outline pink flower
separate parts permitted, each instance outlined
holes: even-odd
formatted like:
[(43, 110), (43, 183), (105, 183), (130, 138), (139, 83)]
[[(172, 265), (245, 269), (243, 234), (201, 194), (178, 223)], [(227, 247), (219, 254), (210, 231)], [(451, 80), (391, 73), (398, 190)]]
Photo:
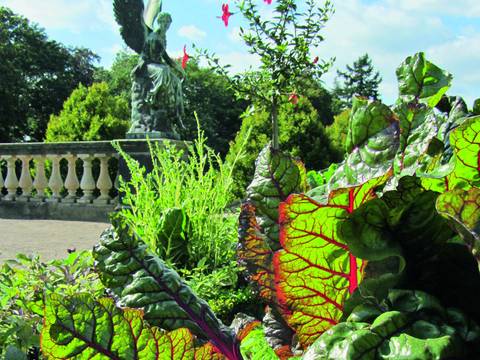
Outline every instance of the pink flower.
[(272, 0), (264, 0), (264, 2), (270, 5), (272, 2)]
[(229, 12), (229, 5), (227, 4), (223, 4), (222, 7), (222, 11), (223, 13), (221, 17), (217, 17), (220, 18), (221, 18), (225, 25), (225, 27), (228, 27), (229, 17), (234, 14)]
[(294, 105), (297, 105), (299, 100), (299, 96), (294, 92), (292, 93), (291, 93), (288, 99), (288, 101)]
[(319, 58), (320, 57), (316, 56), (313, 61), (313, 64), (317, 64), (317, 63), (319, 59)]
[(188, 62), (190, 57), (189, 56), (186, 51), (186, 44), (183, 49), (182, 67), (184, 69), (186, 68), (187, 62)]

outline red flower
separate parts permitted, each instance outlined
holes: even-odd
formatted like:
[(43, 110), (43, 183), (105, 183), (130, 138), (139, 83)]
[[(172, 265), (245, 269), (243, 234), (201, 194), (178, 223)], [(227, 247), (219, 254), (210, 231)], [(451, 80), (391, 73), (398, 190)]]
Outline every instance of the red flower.
[(317, 64), (317, 63), (319, 59), (319, 58), (320, 57), (316, 56), (313, 61), (313, 64)]
[(184, 69), (185, 69), (188, 61), (190, 57), (189, 56), (186, 51), (186, 44), (183, 49), (182, 67)]
[(270, 5), (272, 2), (272, 0), (264, 0), (264, 2)]
[(229, 5), (227, 4), (223, 4), (222, 7), (222, 11), (223, 13), (221, 17), (217, 17), (220, 18), (221, 18), (225, 25), (226, 28), (228, 26), (229, 18), (233, 14), (229, 12)]
[(299, 96), (294, 92), (292, 93), (291, 93), (288, 99), (288, 101), (294, 105), (297, 105), (299, 100)]

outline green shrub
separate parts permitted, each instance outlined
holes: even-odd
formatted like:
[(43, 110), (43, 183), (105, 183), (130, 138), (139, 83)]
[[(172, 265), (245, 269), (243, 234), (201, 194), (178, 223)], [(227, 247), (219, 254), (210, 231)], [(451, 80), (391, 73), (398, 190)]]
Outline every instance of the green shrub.
[[(338, 159), (338, 154), (332, 150), (323, 125), (316, 111), (307, 98), (301, 97), (296, 105), (288, 103), (281, 107), (279, 115), (280, 134), (279, 139), (281, 149), (296, 157), (301, 157), (307, 168), (322, 169)], [(268, 112), (260, 110), (251, 110), (244, 114), (241, 128), (230, 148), (226, 161), (230, 162), (238, 152), (239, 147), (244, 143), (247, 135), (251, 130), (251, 134), (245, 146), (245, 155), (239, 160), (234, 172), (235, 183), (234, 188), (235, 195), (240, 198), (244, 196), (246, 187), (253, 177), (255, 160), (263, 147), (269, 142), (271, 131), (271, 125)]]
[(112, 96), (106, 83), (96, 83), (89, 87), (79, 86), (64, 103), (63, 109), (59, 115), (52, 115), (48, 124), (46, 135), (46, 142), (89, 141), (108, 140), (124, 138), (125, 134), (128, 129), (130, 114), (128, 104), (121, 96)]
[[(167, 143), (161, 147), (157, 144), (151, 146), (151, 155), (153, 163), (153, 170), (147, 174), (145, 169), (136, 161), (119, 149), (127, 164), (131, 175), (131, 180), (127, 182), (121, 180), (120, 191), (124, 193), (123, 202), (127, 207), (122, 212), (123, 216), (150, 248), (154, 252), (171, 264), (176, 263), (178, 268), (185, 267), (192, 268), (202, 264), (213, 270), (234, 259), (236, 239), (236, 214), (227, 209), (232, 200), (233, 172), (237, 160), (225, 164), (217, 153), (206, 145), (206, 139), (202, 131), (198, 130), (197, 139), (184, 150)], [(166, 221), (165, 215), (173, 209), (182, 209), (184, 215), (177, 212), (177, 220)], [(174, 226), (169, 226), (171, 230), (165, 230), (168, 222), (177, 222)], [(241, 155), (241, 147), (237, 155)], [(186, 251), (187, 257), (183, 256)]]
[(345, 151), (345, 147), (348, 130), (349, 119), (351, 111), (352, 110), (348, 109), (343, 111), (339, 114), (334, 117), (334, 122), (330, 125), (326, 127), (326, 133), (331, 143), (332, 149), (337, 153), (339, 157), (343, 158)]

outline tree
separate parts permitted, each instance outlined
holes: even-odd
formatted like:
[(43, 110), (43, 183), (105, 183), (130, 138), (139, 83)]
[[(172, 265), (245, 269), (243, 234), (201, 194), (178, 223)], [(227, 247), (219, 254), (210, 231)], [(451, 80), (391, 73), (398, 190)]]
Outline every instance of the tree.
[(129, 124), (129, 113), (128, 104), (122, 97), (112, 95), (106, 83), (95, 83), (91, 87), (87, 87), (80, 85), (71, 95), (65, 103), (62, 110), (59, 115), (52, 115), (48, 124), (46, 135), (46, 142), (79, 141), (89, 141), (108, 140), (124, 138)]
[(185, 138), (190, 140), (196, 138), (196, 123), (194, 113), (198, 113), (200, 124), (208, 139), (207, 144), (223, 156), (227, 154), (229, 147), (229, 142), (233, 140), (241, 125), (241, 121), (240, 117), (247, 107), (249, 102), (242, 100), (236, 100), (234, 91), (229, 86), (229, 80), (222, 75), (217, 74), (212, 69), (202, 68), (194, 61), (190, 61), (185, 69), (186, 77), (183, 87), (184, 94), (185, 116), (184, 123), (186, 127)]
[(107, 70), (102, 68), (97, 70), (95, 74), (95, 82), (106, 82), (112, 94), (112, 95), (121, 96), (128, 101), (130, 107), (132, 82), (131, 77), (131, 73), (133, 69), (138, 63), (139, 55), (137, 54), (125, 51), (121, 51), (116, 54), (113, 64), (109, 70)]
[[(323, 125), (316, 110), (306, 97), (301, 97), (296, 105), (283, 101), (278, 113), (279, 129), (279, 144), (283, 150), (302, 160), (308, 169), (314, 169), (319, 170), (340, 159), (335, 151), (331, 147)], [(245, 155), (237, 162), (234, 172), (235, 185), (234, 192), (237, 197), (243, 198), (246, 187), (252, 180), (255, 168), (255, 161), (260, 151), (270, 140), (271, 129), (269, 112), (264, 109), (251, 109), (244, 114), (241, 128), (231, 145), (226, 160), (230, 162), (239, 151), (241, 146), (245, 143)], [(248, 141), (245, 140), (249, 133)]]
[[(369, 98), (377, 100), (379, 97), (378, 87), (382, 80), (382, 79), (378, 71), (375, 71), (368, 53), (356, 59), (351, 67), (349, 64), (346, 71), (337, 71), (337, 77), (334, 92), (338, 99), (337, 110), (343, 110), (352, 106), (352, 97), (355, 95)], [(339, 84), (339, 77), (344, 84)]]
[[(332, 62), (318, 61), (318, 57), (313, 58), (310, 50), (318, 46), (324, 40), (320, 33), (333, 11), (333, 6), (329, 0), (325, 1), (323, 6), (319, 6), (317, 0), (306, 0), (299, 7), (296, 0), (277, 0), (272, 19), (263, 20), (260, 15), (260, 11), (253, 0), (237, 0), (238, 11), (248, 23), (248, 31), (240, 27), (240, 35), (249, 49), (250, 53), (258, 55), (261, 60), (260, 71), (249, 71), (235, 75), (232, 79), (233, 87), (239, 97), (250, 100), (268, 112), (272, 122), (272, 147), (277, 150), (279, 146), (279, 128), (278, 113), (281, 106), (290, 99), (298, 99), (297, 90), (305, 77), (319, 80), (330, 66)], [(210, 64), (224, 73), (228, 73), (228, 69), (218, 66), (221, 60), (205, 51), (199, 53), (209, 59)], [(229, 12), (228, 7), (223, 7), (224, 11), (223, 19), (227, 27)]]
[(0, 7), (0, 125), (3, 129), (0, 133), (0, 142), (21, 141), (30, 139), (39, 141), (43, 140), (50, 115), (58, 112), (62, 107), (63, 103), (80, 82), (86, 86), (93, 82), (94, 64), (99, 58), (96, 54), (85, 48), (68, 48), (57, 42), (48, 39), (44, 31), (34, 24), (30, 24), (28, 20), (14, 13), (6, 7)]

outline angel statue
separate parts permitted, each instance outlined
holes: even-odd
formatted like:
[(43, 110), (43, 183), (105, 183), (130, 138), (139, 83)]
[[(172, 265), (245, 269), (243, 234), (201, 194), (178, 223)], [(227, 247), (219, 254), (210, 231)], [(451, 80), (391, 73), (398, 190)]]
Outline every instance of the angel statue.
[(178, 131), (183, 127), (181, 119), (184, 111), (183, 100), (182, 83), (185, 77), (185, 73), (179, 64), (170, 58), (166, 51), (166, 33), (172, 22), (171, 16), (167, 13), (162, 13), (162, 0), (149, 0), (147, 7), (145, 9), (143, 0), (114, 0), (114, 11), (116, 20), (121, 27), (120, 32), (127, 45), (141, 56), (131, 74), (132, 80), (132, 106), (131, 125), (127, 138), (145, 138), (147, 135), (152, 138), (166, 137), (179, 139)]

